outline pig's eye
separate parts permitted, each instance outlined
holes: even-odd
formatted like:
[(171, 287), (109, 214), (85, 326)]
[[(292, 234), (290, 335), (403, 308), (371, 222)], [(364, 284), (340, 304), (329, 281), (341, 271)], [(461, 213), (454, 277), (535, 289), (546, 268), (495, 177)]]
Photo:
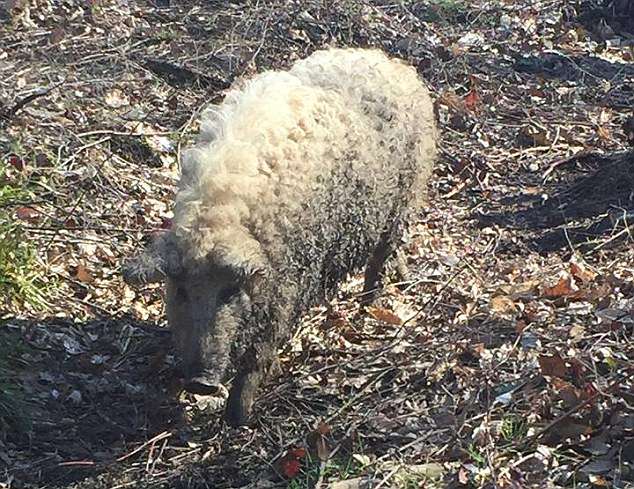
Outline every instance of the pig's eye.
[(235, 285), (236, 286), (230, 286), (225, 288), (221, 290), (218, 296), (218, 299), (219, 303), (226, 303), (230, 301), (232, 297), (236, 295), (239, 291), (240, 290), (239, 286)]

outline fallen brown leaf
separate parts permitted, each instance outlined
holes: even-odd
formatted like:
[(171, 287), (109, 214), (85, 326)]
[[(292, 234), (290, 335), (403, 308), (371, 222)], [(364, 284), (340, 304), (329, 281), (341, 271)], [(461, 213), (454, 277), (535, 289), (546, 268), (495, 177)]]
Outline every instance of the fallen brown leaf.
[(481, 102), (481, 98), (478, 93), (475, 89), (471, 89), (468, 93), (464, 98), (464, 105), (466, 108), (468, 110), (475, 113), (479, 110)]
[(390, 310), (378, 307), (368, 307), (367, 310), (368, 314), (377, 320), (390, 324), (396, 325), (398, 326), (402, 324), (402, 320), (397, 314)]
[(491, 309), (495, 312), (499, 314), (511, 314), (517, 312), (517, 309), (513, 300), (507, 296), (501, 295), (492, 298), (490, 304)]
[(10, 155), (7, 160), (9, 164), (10, 165), (19, 171), (23, 171), (25, 167), (24, 160), (18, 156), (16, 155)]
[(556, 377), (552, 379), (552, 385), (555, 391), (559, 397), (564, 403), (567, 408), (575, 407), (580, 401), (581, 397), (581, 391), (574, 386), (570, 383), (566, 381)]
[(552, 287), (546, 287), (543, 291), (544, 297), (549, 298), (558, 298), (570, 296), (579, 290), (574, 283), (572, 276), (567, 275), (560, 278), (556, 285)]
[(596, 277), (598, 274), (587, 268), (581, 264), (573, 262), (570, 262), (570, 271), (572, 276), (576, 278), (582, 282), (587, 283), (592, 282)]
[(587, 425), (573, 420), (569, 418), (557, 423), (552, 429), (552, 433), (561, 439), (572, 438), (577, 438), (583, 434), (587, 434), (592, 432), (592, 428)]
[(301, 461), (306, 455), (306, 451), (302, 448), (296, 448), (290, 450), (276, 462), (274, 467), (280, 475), (287, 479), (291, 479), (297, 476), (301, 469)]
[(450, 90), (447, 90), (440, 94), (437, 103), (446, 106), (450, 109), (461, 112), (465, 112), (465, 107), (464, 102), (456, 93)]
[(538, 362), (543, 375), (547, 376), (563, 378), (567, 376), (568, 370), (564, 361), (558, 353), (553, 355), (542, 355), (538, 358)]
[(573, 325), (569, 331), (569, 335), (573, 341), (580, 341), (583, 337), (586, 331), (584, 327), (581, 325)]
[(306, 439), (309, 452), (312, 458), (324, 461), (328, 460), (330, 454), (330, 450), (326, 438), (326, 433), (323, 433), (322, 424), (326, 427), (328, 426), (321, 422), (320, 426), (315, 430), (309, 433)]
[(599, 139), (606, 142), (610, 141), (612, 137), (609, 129), (604, 126), (598, 126), (597, 129), (597, 134)]
[(33, 222), (37, 221), (40, 215), (34, 208), (27, 206), (21, 206), (16, 209), (16, 217), (22, 221)]
[(75, 278), (79, 281), (86, 284), (92, 284), (95, 280), (91, 274), (86, 266), (82, 264), (79, 264), (76, 269), (75, 274)]
[(458, 472), (458, 479), (459, 483), (465, 485), (469, 483), (469, 473), (464, 467), (460, 467), (460, 468)]

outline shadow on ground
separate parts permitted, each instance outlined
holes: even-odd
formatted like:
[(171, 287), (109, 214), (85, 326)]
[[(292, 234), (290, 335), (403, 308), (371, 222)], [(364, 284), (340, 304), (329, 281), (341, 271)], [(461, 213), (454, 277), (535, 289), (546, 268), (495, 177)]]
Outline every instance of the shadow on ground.
[(4, 441), (9, 464), (6, 472), (10, 481), (51, 485), (65, 484), (101, 472), (132, 452), (134, 448), (166, 430), (173, 430), (183, 425), (183, 410), (176, 400), (176, 381), (169, 366), (169, 332), (163, 329), (120, 318), (96, 320), (78, 324), (55, 318), (42, 321), (7, 320), (0, 330), (0, 343), (11, 346), (8, 383), (19, 386), (15, 404), (20, 406), (7, 431)]
[(615, 108), (631, 108), (631, 99), (633, 95), (631, 85), (626, 82), (634, 77), (634, 66), (629, 64), (613, 62), (594, 56), (572, 56), (564, 55), (554, 52), (543, 53), (515, 55), (515, 62), (513, 67), (516, 72), (534, 75), (549, 79), (553, 79), (582, 84), (587, 87), (604, 87), (591, 94), (594, 103), (600, 106)]
[(475, 214), (482, 226), (498, 225), (502, 227), (528, 231), (524, 236), (529, 245), (540, 252), (547, 252), (569, 247), (593, 248), (607, 241), (617, 243), (632, 237), (628, 231), (634, 219), (634, 150), (609, 155), (581, 154), (551, 168), (552, 183), (542, 183), (540, 174), (528, 186), (541, 191), (504, 197), (494, 204), (494, 208), (491, 212)]

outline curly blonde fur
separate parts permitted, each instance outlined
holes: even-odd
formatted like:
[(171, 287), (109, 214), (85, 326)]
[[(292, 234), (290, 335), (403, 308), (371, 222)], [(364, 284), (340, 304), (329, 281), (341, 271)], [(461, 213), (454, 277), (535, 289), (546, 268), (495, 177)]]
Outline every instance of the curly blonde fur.
[[(390, 60), (381, 51), (354, 49), (318, 51), (307, 59), (297, 62), (289, 72), (269, 72), (261, 74), (228, 94), (223, 104), (204, 112), (199, 146), (187, 153), (184, 162), (183, 177), (176, 201), (174, 225), (183, 248), (192, 260), (211, 256), (218, 262), (261, 263), (264, 258), (262, 247), (276, 242), (276, 226), (279, 215), (288, 217), (302, 211), (302, 204), (310, 200), (310, 194), (322, 193), (334, 166), (351, 148), (359, 152), (350, 163), (352, 170), (368, 174), (386, 172), (398, 176), (391, 167), (396, 159), (411, 155), (418, 160), (418, 182), (425, 183), (429, 175), (435, 153), (435, 136), (431, 103), (427, 92), (413, 68), (399, 61)], [(397, 120), (387, 124), (386, 117)], [(413, 140), (415, 147), (406, 147)]]

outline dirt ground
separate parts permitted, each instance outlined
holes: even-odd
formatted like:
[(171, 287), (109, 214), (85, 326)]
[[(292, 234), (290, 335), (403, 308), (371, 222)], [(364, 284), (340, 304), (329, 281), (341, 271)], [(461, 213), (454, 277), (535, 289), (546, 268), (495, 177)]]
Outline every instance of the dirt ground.
[[(37, 250), (49, 297), (44, 305), (21, 304), (3, 312), (0, 353), (11, 356), (9, 378), (16, 389), (15, 414), (0, 426), (0, 487), (13, 488), (389, 488), (535, 487), (634, 488), (634, 252), (631, 222), (634, 216), (634, 69), (634, 35), (626, 24), (591, 9), (591, 3), (560, 0), (388, 1), (238, 0), (234, 1), (38, 0), (28, 8), (19, 0), (0, 9), (0, 150), (16, 178), (27, 178), (34, 196), (9, 208)], [(404, 244), (410, 273), (406, 281), (390, 283), (376, 307), (361, 311), (355, 294), (361, 291), (359, 277), (352, 277), (329, 307), (317, 308), (305, 319), (291, 345), (283, 353), (279, 371), (260, 394), (252, 425), (235, 430), (222, 423), (217, 401), (180, 393), (159, 287), (136, 290), (122, 284), (119, 262), (140, 247), (146, 236), (168, 226), (181, 149), (195, 138), (198, 112), (209, 102), (219, 102), (231, 81), (266, 69), (282, 68), (324, 46), (375, 46), (412, 63), (433, 90), (442, 135), (441, 150), (426, 209), (422, 209)]]

